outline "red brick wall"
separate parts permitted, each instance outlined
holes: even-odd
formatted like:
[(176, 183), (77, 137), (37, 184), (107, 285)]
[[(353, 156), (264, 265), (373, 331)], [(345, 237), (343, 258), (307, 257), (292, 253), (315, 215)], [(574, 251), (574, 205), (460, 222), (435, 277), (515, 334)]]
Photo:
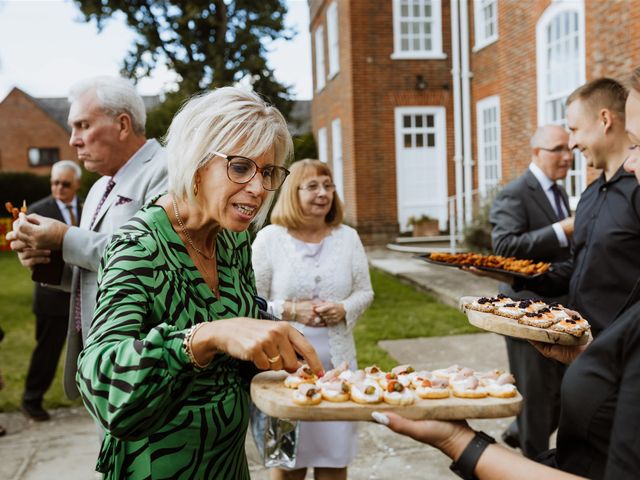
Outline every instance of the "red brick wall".
[[(453, 107), (451, 64), (450, 1), (442, 0), (442, 33), (444, 60), (392, 60), (393, 44), (392, 0), (373, 3), (369, 0), (339, 0), (341, 72), (315, 95), (312, 106), (312, 122), (314, 135), (322, 125), (327, 128), (328, 146), (332, 144), (330, 123), (337, 115), (341, 117), (346, 199), (348, 207), (347, 221), (358, 228), (366, 241), (384, 241), (398, 231), (395, 162), (394, 108), (398, 106), (445, 106), (447, 126), (448, 182), (449, 195), (455, 194)], [(552, 0), (498, 0), (498, 40), (476, 52), (470, 52), (471, 84), (471, 120), (475, 185), (477, 181), (476, 102), (490, 95), (500, 95), (502, 168), (503, 183), (520, 175), (530, 162), (529, 139), (537, 125), (536, 24)], [(605, 75), (626, 81), (633, 67), (640, 65), (640, 0), (585, 0), (586, 79), (590, 80)], [(331, 0), (311, 0), (311, 33), (320, 24), (325, 24), (325, 11)], [(474, 47), (473, 0), (468, 0), (470, 49)], [(422, 93), (414, 88), (417, 74), (422, 74), (429, 86)], [(588, 178), (593, 179), (599, 172), (590, 170)], [(328, 63), (328, 53), (325, 48), (325, 59)]]
[(312, 71), (314, 90), (314, 97), (312, 103), (312, 129), (317, 141), (317, 136), (319, 128), (325, 128), (327, 132), (328, 162), (332, 164), (332, 147), (333, 143), (331, 122), (338, 118), (341, 122), (342, 136), (343, 176), (345, 196), (346, 222), (352, 225), (356, 224), (358, 198), (356, 196), (353, 135), (353, 108), (352, 99), (354, 95), (351, 75), (352, 69), (350, 10), (351, 3), (347, 0), (337, 0), (339, 31), (339, 71), (334, 77), (325, 79), (325, 85), (321, 91), (316, 91), (316, 79), (315, 70), (316, 60), (315, 31), (319, 25), (324, 25), (324, 47), (325, 73), (328, 73), (328, 31), (326, 23), (326, 8), (332, 3), (317, 1), (312, 2), (311, 32), (312, 42), (314, 41)]
[[(357, 227), (365, 242), (386, 242), (398, 233), (395, 164), (395, 131), (394, 109), (399, 106), (446, 106), (450, 192), (453, 188), (453, 119), (451, 111), (452, 101), (450, 93), (451, 66), (450, 58), (442, 60), (392, 60), (393, 46), (393, 25), (392, 2), (378, 2), (374, 9), (371, 2), (362, 0), (352, 1), (338, 0), (340, 31), (340, 53), (341, 71), (334, 79), (329, 81), (323, 90), (315, 93), (312, 105), (312, 122), (314, 134), (323, 126), (327, 127), (328, 145), (332, 145), (330, 121), (339, 115), (342, 123), (344, 180), (347, 208), (347, 222)], [(311, 1), (311, 31), (312, 37), (317, 25), (326, 23), (325, 12), (331, 1)], [(448, 2), (442, 2), (443, 49), (446, 53), (450, 50), (450, 23)], [(428, 84), (425, 91), (416, 91), (416, 75), (422, 75)], [(325, 60), (329, 55), (325, 49)]]
[(58, 123), (44, 111), (27, 95), (18, 89), (13, 89), (0, 105), (0, 171), (27, 171), (40, 174), (47, 174), (50, 170), (49, 166), (31, 167), (28, 161), (28, 149), (32, 147), (41, 148), (59, 148), (60, 159), (77, 159), (76, 151), (68, 145), (69, 133)]

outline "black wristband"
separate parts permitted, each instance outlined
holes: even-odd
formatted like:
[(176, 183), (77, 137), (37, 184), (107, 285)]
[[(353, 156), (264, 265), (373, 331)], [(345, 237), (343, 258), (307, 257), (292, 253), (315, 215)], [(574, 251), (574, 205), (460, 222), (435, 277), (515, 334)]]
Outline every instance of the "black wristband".
[(496, 443), (495, 439), (481, 431), (476, 431), (474, 437), (465, 448), (459, 458), (450, 465), (450, 470), (460, 477), (466, 480), (476, 480), (477, 478), (474, 474), (475, 468), (481, 455), (490, 444)]

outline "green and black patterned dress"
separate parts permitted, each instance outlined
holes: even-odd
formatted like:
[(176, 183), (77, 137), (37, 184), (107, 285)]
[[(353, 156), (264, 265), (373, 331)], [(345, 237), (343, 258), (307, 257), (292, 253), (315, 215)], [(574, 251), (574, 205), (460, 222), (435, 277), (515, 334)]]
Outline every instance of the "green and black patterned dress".
[(105, 474), (105, 479), (250, 479), (244, 446), (249, 414), (249, 399), (246, 382), (241, 373), (246, 364), (223, 354), (216, 355), (211, 365), (204, 369), (193, 368), (183, 349), (183, 338), (190, 326), (204, 321), (245, 316), (257, 318), (258, 308), (255, 302), (255, 282), (251, 266), (249, 233), (222, 231), (218, 234), (217, 247), (220, 299), (215, 297), (197, 270), (162, 207), (151, 204), (145, 207), (115, 235), (103, 258), (98, 278), (100, 285), (95, 316), (87, 344), (80, 357), (77, 381), (86, 407), (107, 431), (96, 469)]

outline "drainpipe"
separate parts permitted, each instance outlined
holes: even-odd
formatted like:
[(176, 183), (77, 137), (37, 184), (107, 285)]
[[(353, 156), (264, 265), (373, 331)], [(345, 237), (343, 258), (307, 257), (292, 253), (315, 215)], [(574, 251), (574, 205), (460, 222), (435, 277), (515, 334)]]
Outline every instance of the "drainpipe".
[(455, 198), (456, 208), (456, 228), (450, 224), (450, 232), (452, 235), (456, 233), (461, 232), (464, 224), (464, 219), (463, 215), (464, 211), (463, 205), (464, 191), (462, 161), (462, 123), (461, 100), (460, 67), (459, 26), (458, 0), (451, 0), (451, 30), (452, 52), (453, 105), (454, 133), (455, 188), (456, 194)]
[(463, 132), (464, 140), (463, 145), (464, 167), (465, 214), (465, 223), (471, 223), (473, 214), (472, 208), (473, 174), (472, 170), (474, 163), (472, 154), (471, 135), (471, 116), (470, 93), (470, 82), (471, 74), (469, 66), (469, 46), (467, 1), (463, 0), (460, 4), (461, 51), (462, 51), (462, 75)]

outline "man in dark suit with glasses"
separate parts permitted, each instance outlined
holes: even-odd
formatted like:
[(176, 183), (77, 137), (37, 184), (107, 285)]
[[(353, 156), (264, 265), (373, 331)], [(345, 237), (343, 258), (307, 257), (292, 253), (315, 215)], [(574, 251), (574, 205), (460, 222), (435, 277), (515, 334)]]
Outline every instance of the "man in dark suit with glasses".
[[(490, 215), (490, 221), (493, 226), (492, 237), (493, 249), (496, 254), (538, 261), (555, 262), (567, 260), (570, 256), (570, 240), (573, 230), (573, 217), (571, 217), (567, 194), (557, 181), (565, 179), (572, 162), (568, 132), (558, 125), (540, 126), (531, 139), (531, 162), (524, 174), (506, 186), (496, 197)], [(508, 445), (520, 447), (525, 455), (531, 458), (548, 449), (549, 437), (558, 426), (560, 386), (565, 366), (542, 356), (525, 340), (506, 337), (506, 342), (510, 368), (516, 379), (518, 388), (526, 400), (522, 412), (503, 434), (503, 438)], [(500, 292), (514, 299), (539, 298), (538, 294), (528, 290), (514, 291), (510, 285), (501, 283)], [(548, 303), (555, 302), (566, 303), (566, 295), (543, 299)]]
[[(43, 285), (39, 282), (35, 282), (33, 298), (33, 311), (36, 317), (36, 346), (32, 353), (22, 401), (22, 409), (25, 415), (36, 421), (48, 421), (50, 417), (42, 405), (43, 398), (53, 380), (67, 333), (70, 299), (69, 293)], [(33, 204), (27, 213), (34, 213), (61, 221), (71, 226), (78, 226), (82, 211), (82, 203), (77, 194), (80, 185), (81, 169), (74, 161), (62, 160), (53, 165), (51, 173), (51, 195)]]

